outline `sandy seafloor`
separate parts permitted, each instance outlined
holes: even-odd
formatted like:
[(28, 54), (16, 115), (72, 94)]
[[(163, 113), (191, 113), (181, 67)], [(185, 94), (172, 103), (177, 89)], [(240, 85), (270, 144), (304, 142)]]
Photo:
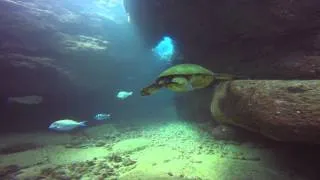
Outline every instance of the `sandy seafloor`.
[(192, 123), (179, 120), (174, 117), (150, 118), (130, 123), (114, 124), (106, 122), (105, 124), (88, 128), (82, 132), (72, 133), (63, 133), (43, 132), (24, 134), (12, 134), (0, 137), (0, 146), (2, 153), (0, 157), (0, 180), (10, 179), (33, 180), (37, 179), (58, 180), (76, 179), (83, 180), (95, 180), (110, 179), (129, 180), (186, 179), (219, 180), (275, 180), (316, 179), (315, 167), (307, 163), (313, 157), (309, 155), (302, 155), (297, 152), (287, 153), (291, 149), (279, 143), (275, 143), (271, 141), (262, 141), (253, 134), (246, 135), (240, 138), (240, 135), (227, 127), (221, 126), (214, 128), (209, 127), (207, 123)]

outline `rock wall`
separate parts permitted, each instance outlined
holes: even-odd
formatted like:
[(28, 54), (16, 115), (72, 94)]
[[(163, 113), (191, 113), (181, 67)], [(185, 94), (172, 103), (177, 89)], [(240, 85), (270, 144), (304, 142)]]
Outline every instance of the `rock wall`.
[(246, 75), (251, 78), (276, 79), (316, 79), (320, 78), (320, 61), (319, 57), (320, 49), (320, 1), (316, 0), (307, 0), (303, 1), (291, 0), (275, 0), (267, 1), (245, 0), (236, 1), (232, 0), (219, 1), (205, 0), (185, 0), (183, 4), (178, 1), (171, 1), (143, 0), (133, 3), (134, 0), (128, 0), (135, 8), (128, 9), (132, 18), (149, 42), (150, 45), (164, 34), (168, 34), (175, 38), (185, 58), (182, 62), (190, 62), (204, 65), (215, 72), (220, 72)]
[(217, 121), (242, 127), (248, 130), (260, 133), (270, 138), (280, 141), (301, 142), (320, 143), (320, 107), (319, 103), (320, 97), (320, 81), (316, 80), (304, 81), (299, 81), (263, 80), (259, 81), (245, 80), (240, 80), (220, 84), (216, 89), (212, 100), (211, 109), (212, 114)]
[[(57, 0), (41, 1), (29, 0), (25, 1), (7, 0), (0, 1), (0, 37), (0, 84), (1, 88), (0, 92), (2, 96), (9, 95), (29, 95), (30, 93), (43, 95), (50, 94), (71, 94), (80, 89), (82, 92), (91, 91), (101, 88), (107, 90), (106, 85), (106, 79), (101, 77), (113, 77), (116, 71), (112, 71), (116, 66), (120, 72), (125, 63), (142, 63), (138, 61), (133, 62), (132, 56), (140, 52), (139, 45), (135, 41), (132, 34), (128, 28), (128, 25), (119, 20), (108, 17), (108, 7), (103, 4), (96, 4), (100, 1), (83, 1), (79, 4), (75, 1), (63, 1)], [(115, 83), (114, 78), (108, 78), (110, 84)], [(121, 49), (128, 49), (127, 54), (121, 53)]]
[[(251, 81), (236, 81), (219, 85), (211, 106), (212, 113), (217, 120), (243, 127), (249, 130), (259, 132), (273, 139), (284, 141), (314, 142), (319, 143), (320, 133), (320, 106), (317, 105), (320, 97), (320, 83), (316, 80), (320, 78), (320, 1), (316, 0), (299, 1), (295, 0), (278, 0), (266, 1), (244, 0), (237, 1), (231, 0), (220, 1), (204, 0), (186, 0), (182, 3), (175, 1), (142, 0), (133, 4), (134, 0), (125, 0), (130, 6), (128, 10), (133, 20), (138, 26), (150, 46), (163, 35), (169, 34), (177, 41), (179, 49), (185, 57), (178, 62), (200, 64), (217, 73), (227, 73), (247, 76)], [(208, 95), (195, 92), (176, 97), (176, 105), (180, 115), (195, 120), (205, 113)]]
[[(146, 84), (158, 73), (161, 69), (154, 60), (149, 49), (143, 48), (143, 43), (135, 32), (134, 27), (128, 23), (126, 14), (121, 15), (119, 11), (112, 15), (113, 9), (108, 4), (116, 1), (97, 1), (85, 0), (81, 1), (51, 0), (42, 1), (34, 0), (0, 0), (0, 114), (0, 132), (41, 129), (46, 129), (50, 122), (63, 118), (70, 118), (82, 120), (91, 119), (94, 114), (100, 112), (111, 112), (116, 116), (126, 111), (140, 111), (132, 108), (133, 98), (131, 104), (119, 102), (115, 96), (118, 91), (123, 90), (137, 91)], [(8, 97), (33, 96), (42, 96), (44, 101), (36, 105), (28, 105), (8, 102)], [(135, 104), (137, 108), (141, 107)]]

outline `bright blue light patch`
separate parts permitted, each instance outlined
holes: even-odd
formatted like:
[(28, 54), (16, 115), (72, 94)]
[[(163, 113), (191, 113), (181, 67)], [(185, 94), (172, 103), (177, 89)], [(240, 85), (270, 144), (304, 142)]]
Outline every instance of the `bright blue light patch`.
[(110, 20), (118, 24), (124, 24), (128, 23), (128, 14), (125, 9), (124, 4), (124, 0), (83, 0), (79, 1), (73, 0), (64, 0), (63, 2), (67, 4), (68, 4), (76, 9), (76, 11), (80, 11), (81, 14), (85, 16), (91, 17), (93, 18), (88, 20), (91, 22), (97, 21), (99, 23), (105, 19)]
[(156, 47), (152, 49), (152, 50), (156, 56), (157, 56), (163, 61), (171, 61), (175, 53), (175, 49), (174, 42), (170, 37), (166, 36), (157, 44), (157, 46)]

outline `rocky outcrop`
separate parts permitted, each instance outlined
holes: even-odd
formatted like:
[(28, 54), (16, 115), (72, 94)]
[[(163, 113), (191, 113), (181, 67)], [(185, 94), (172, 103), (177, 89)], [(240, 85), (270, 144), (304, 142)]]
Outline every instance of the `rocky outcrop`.
[(216, 72), (232, 73), (268, 79), (320, 79), (320, 62), (319, 58), (320, 48), (320, 1), (316, 0), (294, 1), (284, 0), (260, 1), (251, 0), (239, 1), (230, 0), (220, 1), (204, 0), (198, 1), (190, 0), (186, 0), (182, 3), (175, 1), (142, 0), (138, 2), (131, 0), (125, 0), (131, 3), (134, 8), (128, 8), (134, 22), (138, 24), (140, 29), (149, 41), (150, 46), (164, 34), (169, 34), (176, 40), (185, 58), (182, 62), (189, 62), (202, 64)]
[[(114, 10), (114, 8), (120, 8), (108, 1), (88, 1), (79, 3), (75, 2), (56, 1), (52, 0), (46, 1), (26, 0), (28, 1), (8, 0), (4, 0), (0, 2), (0, 53), (0, 76), (1, 96), (29, 95), (31, 94), (41, 95), (64, 94), (73, 95), (75, 90), (84, 92), (95, 91), (100, 88), (106, 90), (106, 83), (107, 79), (102, 77), (114, 77), (114, 71), (110, 71), (115, 67), (121, 70), (122, 65), (131, 61), (141, 50), (133, 37), (133, 33), (128, 26), (126, 14), (119, 9)], [(127, 49), (125, 54), (122, 53), (123, 49)], [(114, 78), (109, 78), (112, 84)]]
[[(236, 81), (220, 85), (215, 94), (211, 107), (212, 113), (217, 120), (243, 127), (249, 130), (259, 132), (273, 139), (284, 141), (294, 141), (320, 143), (320, 108), (317, 104), (320, 99), (320, 81), (301, 81), (303, 80), (320, 79), (320, 1), (316, 0), (297, 1), (275, 0), (266, 2), (253, 0), (239, 1), (230, 0), (222, 1), (203, 0), (199, 1), (187, 0), (182, 3), (172, 1), (142, 0), (138, 2), (131, 0), (125, 0), (128, 5), (128, 10), (133, 22), (139, 25), (139, 29), (151, 46), (164, 35), (171, 35), (176, 41), (179, 49), (185, 57), (178, 62), (200, 64), (217, 73), (226, 73), (243, 75), (256, 80), (248, 81)], [(206, 94), (194, 93), (176, 96), (175, 100), (179, 114), (192, 119), (200, 119), (198, 114), (207, 114), (202, 105), (207, 105)]]
[(320, 81), (316, 80), (304, 81), (296, 81), (266, 80), (264, 81), (242, 80), (220, 84), (216, 89), (211, 106), (211, 110), (212, 114), (216, 120), (225, 123), (236, 125), (252, 131), (260, 133), (270, 138), (281, 141), (301, 142), (320, 143), (320, 107), (319, 103), (320, 99)]

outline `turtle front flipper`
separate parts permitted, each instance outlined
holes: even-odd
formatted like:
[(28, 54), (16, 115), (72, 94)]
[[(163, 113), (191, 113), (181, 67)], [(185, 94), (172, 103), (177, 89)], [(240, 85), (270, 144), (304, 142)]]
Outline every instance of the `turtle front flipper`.
[[(172, 77), (171, 83), (174, 83), (175, 87), (179, 86), (177, 87), (180, 87), (176, 90), (181, 91), (190, 91), (194, 90), (192, 83), (187, 78), (183, 77), (174, 77), (173, 79)], [(171, 87), (171, 89), (175, 89), (173, 88)], [(182, 90), (177, 90), (180, 89)]]
[(148, 96), (153, 94), (157, 92), (161, 87), (162, 86), (158, 86), (160, 85), (153, 83), (155, 84), (152, 84), (144, 88), (140, 91), (141, 96)]

